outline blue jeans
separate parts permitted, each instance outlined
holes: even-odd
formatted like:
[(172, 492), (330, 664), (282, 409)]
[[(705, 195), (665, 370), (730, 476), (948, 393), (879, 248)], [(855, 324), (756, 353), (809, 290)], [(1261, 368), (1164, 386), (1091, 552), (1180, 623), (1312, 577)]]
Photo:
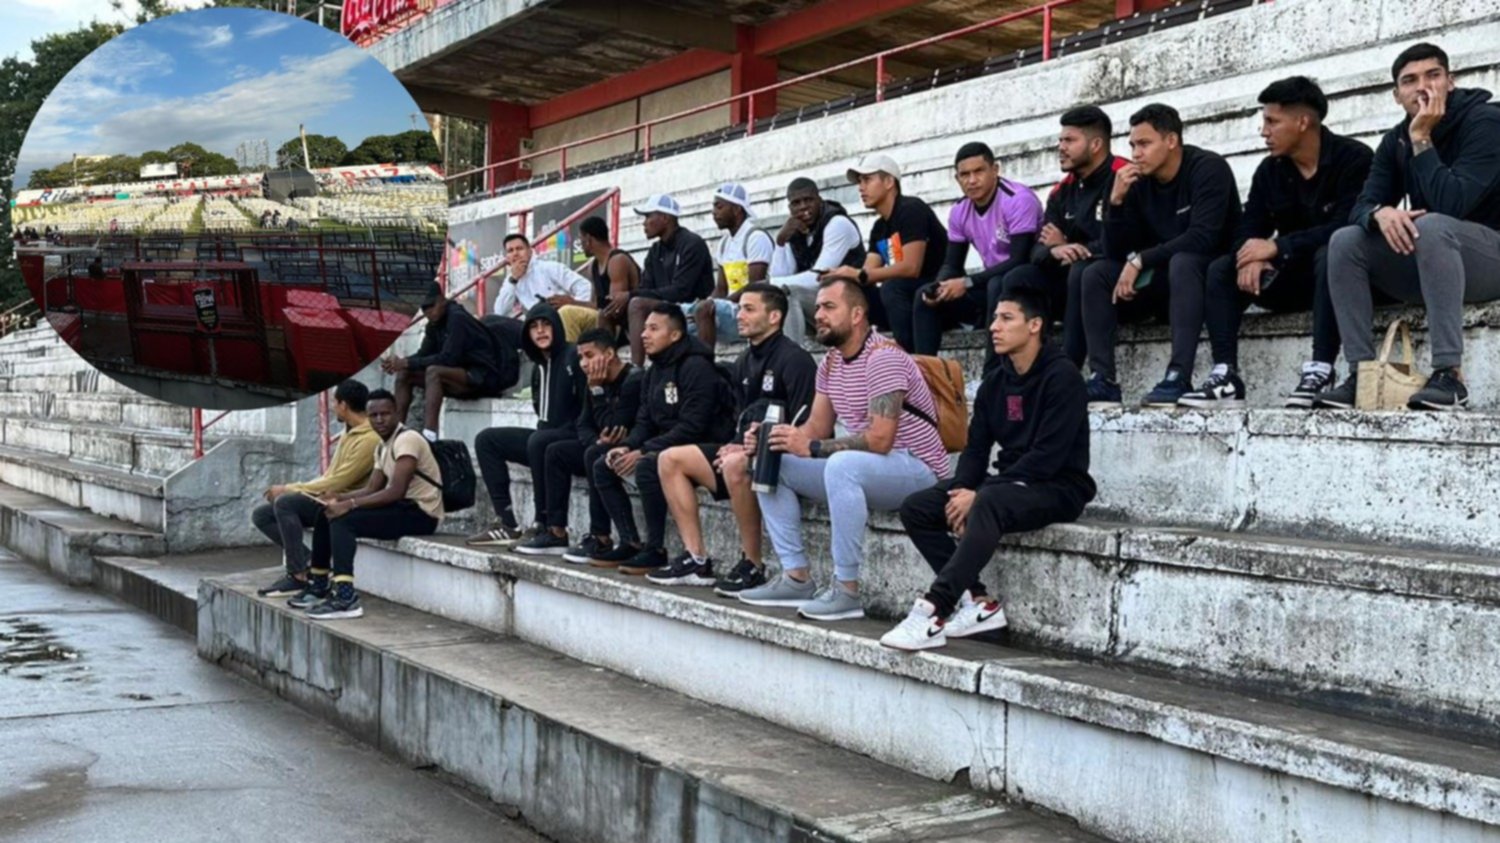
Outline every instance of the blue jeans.
[[(717, 339), (718, 343), (735, 342), (743, 339), (738, 330), (737, 318), (739, 310), (739, 305), (726, 299), (714, 299)], [(806, 334), (805, 321), (800, 308), (790, 299), (788, 303), (789, 311), (783, 323), (783, 332), (796, 343), (801, 344)], [(697, 304), (682, 304), (683, 314), (687, 320), (690, 335), (697, 336), (697, 329), (694, 314)]]
[(832, 527), (832, 553), (836, 580), (847, 582), (858, 580), (869, 512), (898, 510), (909, 495), (932, 486), (939, 480), (925, 463), (903, 450), (883, 455), (860, 451), (843, 451), (823, 460), (783, 455), (777, 489), (774, 493), (756, 493), (767, 529), (784, 571), (808, 568), (801, 532), (802, 517), (801, 496), (828, 504)]

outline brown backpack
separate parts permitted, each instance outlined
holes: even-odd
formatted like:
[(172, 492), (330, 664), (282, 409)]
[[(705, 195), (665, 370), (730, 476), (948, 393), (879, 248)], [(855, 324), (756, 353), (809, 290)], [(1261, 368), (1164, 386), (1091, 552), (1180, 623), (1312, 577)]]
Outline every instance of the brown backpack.
[(911, 355), (927, 384), (934, 400), (937, 418), (933, 419), (910, 402), (906, 402), (905, 408), (937, 429), (945, 449), (950, 453), (962, 451), (967, 443), (968, 414), (962, 369), (957, 361), (934, 356)]

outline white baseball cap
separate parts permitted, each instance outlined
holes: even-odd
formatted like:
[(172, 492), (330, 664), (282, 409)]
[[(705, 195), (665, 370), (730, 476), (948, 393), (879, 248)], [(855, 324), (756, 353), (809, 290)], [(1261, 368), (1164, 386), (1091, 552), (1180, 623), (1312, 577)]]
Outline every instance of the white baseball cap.
[(650, 196), (643, 202), (634, 207), (635, 214), (646, 216), (652, 213), (663, 213), (675, 217), (680, 217), (680, 207), (678, 203), (672, 196), (663, 194), (655, 194)]
[(863, 157), (856, 165), (847, 171), (847, 177), (850, 183), (858, 183), (861, 176), (877, 173), (885, 173), (895, 178), (901, 178), (901, 167), (891, 156), (884, 154), (876, 154)]
[(753, 216), (747, 189), (741, 183), (725, 183), (718, 188), (713, 195), (713, 199), (725, 201), (740, 207), (746, 212), (747, 216)]

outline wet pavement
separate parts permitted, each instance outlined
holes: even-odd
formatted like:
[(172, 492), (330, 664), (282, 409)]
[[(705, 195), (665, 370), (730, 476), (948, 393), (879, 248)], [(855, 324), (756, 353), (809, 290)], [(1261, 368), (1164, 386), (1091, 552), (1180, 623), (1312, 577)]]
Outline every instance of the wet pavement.
[(496, 806), (429, 773), (412, 770), (264, 691), (198, 658), (189, 636), (107, 596), (61, 585), (40, 570), (0, 552), (0, 841), (257, 841), (287, 839), (318, 841), (493, 841), (539, 843), (543, 839), (504, 817)]

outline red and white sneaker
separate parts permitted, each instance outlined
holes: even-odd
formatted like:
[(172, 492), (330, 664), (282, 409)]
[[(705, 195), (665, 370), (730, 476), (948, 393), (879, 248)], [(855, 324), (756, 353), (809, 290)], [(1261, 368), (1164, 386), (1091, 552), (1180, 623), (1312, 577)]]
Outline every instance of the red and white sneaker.
[(956, 638), (962, 638), (1005, 628), (1007, 624), (1006, 616), (998, 600), (989, 598), (976, 602), (970, 593), (965, 591), (959, 606), (946, 622), (946, 636)]
[(899, 624), (879, 639), (882, 645), (899, 650), (910, 651), (941, 647), (946, 645), (945, 622), (935, 614), (935, 606), (925, 599), (919, 598), (915, 603), (909, 615)]

